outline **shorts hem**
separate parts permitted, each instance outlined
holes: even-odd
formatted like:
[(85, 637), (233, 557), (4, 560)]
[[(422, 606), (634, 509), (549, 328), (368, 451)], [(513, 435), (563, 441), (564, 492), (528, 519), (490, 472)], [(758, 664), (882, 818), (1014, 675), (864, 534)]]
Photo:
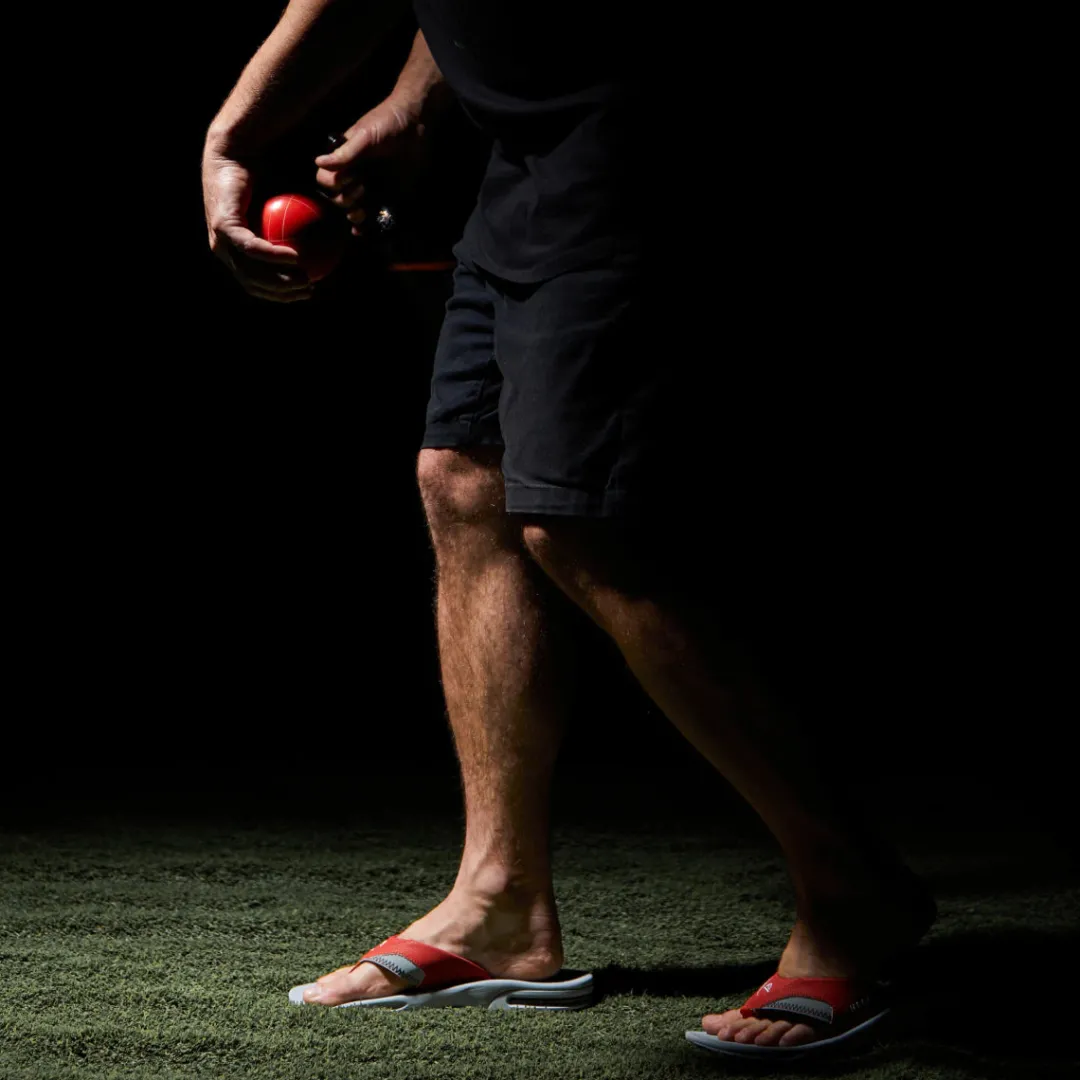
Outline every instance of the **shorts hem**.
[(500, 435), (489, 433), (477, 433), (472, 424), (466, 422), (457, 424), (443, 423), (427, 426), (421, 442), (421, 449), (438, 449), (474, 446), (495, 446), (502, 447), (504, 443)]
[(507, 481), (506, 486), (506, 512), (514, 514), (533, 514), (595, 518), (610, 518), (626, 516), (629, 505), (625, 493), (608, 491), (599, 493), (577, 489), (548, 486), (532, 486)]

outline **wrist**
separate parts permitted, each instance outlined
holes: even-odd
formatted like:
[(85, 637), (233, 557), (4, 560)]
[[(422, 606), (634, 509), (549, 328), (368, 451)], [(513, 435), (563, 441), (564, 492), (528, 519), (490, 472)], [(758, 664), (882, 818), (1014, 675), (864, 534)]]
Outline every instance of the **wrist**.
[(388, 100), (396, 107), (401, 109), (414, 122), (419, 122), (428, 109), (432, 98), (439, 95), (433, 93), (442, 83), (441, 73), (426, 50), (426, 42), (422, 51), (414, 50), (413, 55), (400, 73)]
[(274, 133), (282, 125), (268, 125), (265, 119), (249, 114), (230, 115), (227, 107), (211, 123), (205, 139), (204, 154), (224, 157), (233, 160), (249, 160), (261, 154), (274, 139)]
[(396, 111), (404, 115), (411, 124), (416, 124), (420, 122), (425, 110), (429, 88), (416, 81), (401, 78), (386, 99), (386, 103)]
[(230, 144), (230, 132), (228, 128), (212, 125), (207, 132), (204, 145), (204, 155), (227, 156)]
[(242, 156), (250, 156), (253, 148), (247, 145), (248, 140), (243, 139), (239, 131), (235, 125), (220, 123), (214, 121), (207, 132), (204, 147), (204, 156), (213, 156), (237, 159)]

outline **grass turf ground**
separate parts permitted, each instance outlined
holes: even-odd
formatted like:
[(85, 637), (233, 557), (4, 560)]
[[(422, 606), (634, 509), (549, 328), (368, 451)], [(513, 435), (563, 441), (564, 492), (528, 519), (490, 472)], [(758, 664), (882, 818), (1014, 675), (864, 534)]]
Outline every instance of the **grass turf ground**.
[[(456, 868), (458, 822), (342, 826), (100, 821), (46, 828), (8, 826), (0, 836), (0, 1075), (6, 1080), (115, 1077), (132, 1080), (216, 1077), (250, 1080), (428, 1080), (543, 1078), (603, 1080), (760, 1075), (695, 1051), (682, 1036), (705, 1012), (736, 1005), (768, 972), (789, 931), (792, 899), (777, 854), (742, 831), (726, 836), (705, 828), (566, 826), (557, 831), (557, 878), (569, 965), (595, 971), (603, 997), (590, 1011), (566, 1014), (492, 1013), (471, 1009), (408, 1013), (333, 1011), (288, 1006), (286, 989), (340, 965), (407, 924), (441, 898)], [(791, 1076), (846, 1076), (863, 1080), (955, 1080), (1065, 1076), (1076, 1056), (1045, 1040), (1068, 1038), (1073, 1024), (1016, 1024), (1007, 1018), (1062, 966), (1064, 951), (1074, 943), (1078, 888), (1056, 852), (1023, 833), (951, 838), (936, 829), (910, 858), (936, 889), (942, 915), (923, 952), (922, 968), (932, 987), (915, 1028), (895, 1033), (852, 1062), (791, 1070)]]

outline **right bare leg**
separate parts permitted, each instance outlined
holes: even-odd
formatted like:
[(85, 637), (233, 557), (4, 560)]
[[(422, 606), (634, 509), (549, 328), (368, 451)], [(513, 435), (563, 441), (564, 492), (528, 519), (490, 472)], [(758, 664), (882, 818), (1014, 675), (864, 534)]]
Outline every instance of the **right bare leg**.
[[(440, 660), (448, 712), (461, 767), (466, 809), (466, 837), (461, 866), (451, 892), (441, 904), (403, 931), (403, 935), (470, 958), (498, 976), (543, 979), (562, 967), (562, 946), (552, 884), (548, 837), (548, 814), (551, 776), (562, 732), (557, 664), (551, 653), (556, 635), (547, 633), (548, 605), (566, 603), (538, 570), (505, 512), (498, 451), (485, 450), (423, 450), (419, 456), (418, 477), (437, 562), (437, 616)], [(326, 1005), (398, 993), (405, 983), (372, 963), (324, 975), (304, 999)]]

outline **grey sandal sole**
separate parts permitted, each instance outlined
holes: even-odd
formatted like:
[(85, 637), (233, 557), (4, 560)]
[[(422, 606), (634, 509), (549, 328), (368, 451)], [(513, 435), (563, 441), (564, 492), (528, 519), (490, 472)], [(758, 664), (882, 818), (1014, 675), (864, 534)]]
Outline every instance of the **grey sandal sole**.
[[(358, 1007), (391, 1009), (397, 1011), (424, 1008), (462, 1007), (469, 1006), (500, 1010), (524, 1009), (575, 1010), (588, 1007), (593, 1001), (593, 975), (587, 974), (572, 979), (561, 981), (532, 981), (509, 979), (490, 979), (464, 983), (436, 991), (399, 994), (385, 997), (349, 1002), (333, 1007), (338, 1009)], [(295, 1005), (305, 1005), (303, 994), (313, 983), (293, 987), (289, 992), (289, 1001)]]

